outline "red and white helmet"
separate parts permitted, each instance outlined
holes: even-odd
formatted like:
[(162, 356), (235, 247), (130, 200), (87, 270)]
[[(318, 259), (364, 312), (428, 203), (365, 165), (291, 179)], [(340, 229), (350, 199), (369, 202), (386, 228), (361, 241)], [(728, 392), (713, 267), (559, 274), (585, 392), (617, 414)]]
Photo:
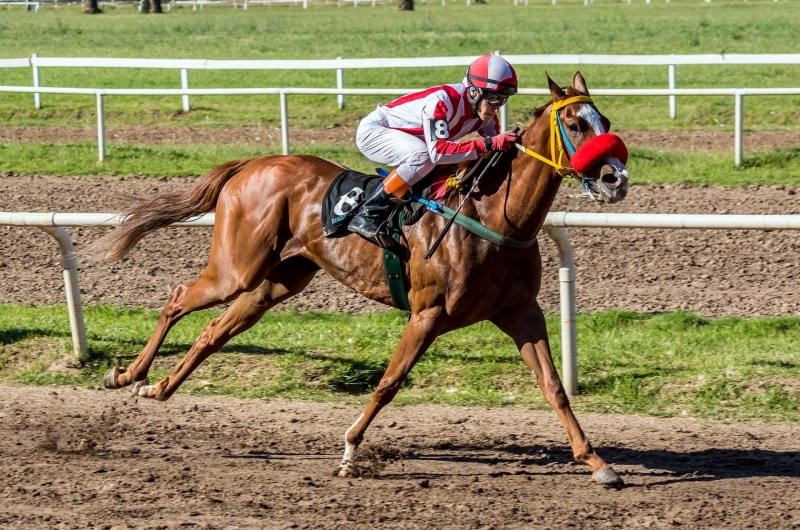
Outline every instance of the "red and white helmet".
[(518, 83), (516, 73), (513, 67), (504, 59), (498, 55), (488, 54), (480, 57), (473, 62), (467, 70), (466, 77), (469, 85), (482, 91), (487, 90), (506, 96), (516, 95)]

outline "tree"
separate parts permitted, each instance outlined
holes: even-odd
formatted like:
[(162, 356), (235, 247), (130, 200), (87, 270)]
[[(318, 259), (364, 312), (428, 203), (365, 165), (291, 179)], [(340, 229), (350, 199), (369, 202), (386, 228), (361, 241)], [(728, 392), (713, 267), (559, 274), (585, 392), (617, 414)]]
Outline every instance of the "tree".
[(414, 0), (398, 0), (398, 10), (414, 10)]
[(83, 0), (83, 13), (90, 14), (98, 14), (102, 13), (98, 5), (98, 0)]

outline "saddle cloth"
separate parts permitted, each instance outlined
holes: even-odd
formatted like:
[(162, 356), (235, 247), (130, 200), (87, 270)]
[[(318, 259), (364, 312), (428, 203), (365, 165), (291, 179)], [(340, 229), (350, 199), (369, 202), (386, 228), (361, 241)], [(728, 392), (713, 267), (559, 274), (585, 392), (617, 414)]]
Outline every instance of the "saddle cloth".
[[(351, 170), (345, 170), (334, 179), (323, 197), (321, 214), (323, 225), (323, 234), (327, 237), (341, 237), (348, 234), (346, 227), (361, 205), (372, 193), (375, 188), (381, 183), (384, 177), (377, 174), (366, 174)], [(412, 187), (412, 194), (428, 199), (437, 199), (446, 193), (445, 180), (454, 174), (454, 166), (440, 166)], [(402, 205), (402, 224), (406, 226), (412, 225), (418, 221), (425, 212), (425, 206), (420, 203), (413, 201)]]

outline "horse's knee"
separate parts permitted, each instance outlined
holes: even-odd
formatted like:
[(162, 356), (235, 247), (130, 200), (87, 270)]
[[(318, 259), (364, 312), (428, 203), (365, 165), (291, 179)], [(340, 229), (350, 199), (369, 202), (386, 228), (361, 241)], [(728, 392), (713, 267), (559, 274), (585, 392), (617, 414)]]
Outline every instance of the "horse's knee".
[(560, 381), (557, 380), (553, 382), (546, 382), (541, 386), (546, 400), (553, 408), (560, 410), (569, 407), (569, 400), (564, 388)]
[(382, 406), (390, 402), (399, 390), (404, 380), (404, 376), (392, 376), (388, 377), (384, 377), (380, 382), (376, 389), (374, 397), (376, 402), (381, 406)]

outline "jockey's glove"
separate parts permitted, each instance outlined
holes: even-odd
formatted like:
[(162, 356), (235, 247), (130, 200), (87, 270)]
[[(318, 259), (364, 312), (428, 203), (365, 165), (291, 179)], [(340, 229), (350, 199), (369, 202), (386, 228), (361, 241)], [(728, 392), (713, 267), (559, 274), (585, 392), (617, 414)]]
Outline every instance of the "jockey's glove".
[(514, 132), (506, 132), (493, 137), (488, 137), (484, 139), (484, 145), (487, 151), (499, 151), (506, 152), (513, 148), (515, 143), (519, 141), (518, 135)]

